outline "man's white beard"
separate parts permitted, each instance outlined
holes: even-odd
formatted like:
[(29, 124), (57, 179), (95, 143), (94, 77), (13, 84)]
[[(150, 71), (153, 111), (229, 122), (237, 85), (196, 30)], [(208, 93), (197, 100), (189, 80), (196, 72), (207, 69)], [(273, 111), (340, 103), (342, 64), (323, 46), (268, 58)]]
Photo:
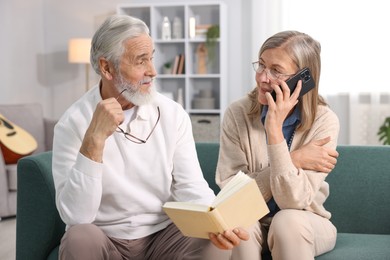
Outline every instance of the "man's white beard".
[(139, 106), (151, 103), (154, 99), (156, 95), (157, 92), (153, 83), (154, 82), (151, 82), (151, 86), (149, 88), (146, 93), (142, 92), (140, 86), (145, 82), (154, 81), (152, 80), (154, 79), (150, 77), (146, 77), (141, 81), (136, 84), (138, 85), (134, 85), (124, 79), (121, 74), (119, 74), (119, 78), (114, 82), (116, 89), (117, 87), (118, 92), (122, 92), (125, 88), (127, 90), (122, 93), (123, 97), (128, 101), (137, 106)]

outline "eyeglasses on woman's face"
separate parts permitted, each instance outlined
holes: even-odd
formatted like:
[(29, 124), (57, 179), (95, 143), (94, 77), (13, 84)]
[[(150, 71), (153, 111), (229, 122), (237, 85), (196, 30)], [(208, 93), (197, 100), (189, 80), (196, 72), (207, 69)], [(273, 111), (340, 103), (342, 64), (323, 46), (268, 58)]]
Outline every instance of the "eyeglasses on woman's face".
[(142, 139), (133, 135), (133, 134), (126, 132), (121, 128), (120, 129), (119, 125), (116, 131), (116, 132), (121, 133), (125, 136), (126, 139), (130, 141), (138, 144), (142, 144), (146, 143), (154, 131), (160, 119), (160, 111), (159, 107), (157, 107), (158, 115), (156, 122), (153, 127), (151, 131), (147, 136), (145, 139)]
[(278, 79), (291, 77), (291, 76), (295, 74), (285, 74), (281, 73), (274, 69), (270, 69), (266, 68), (266, 66), (259, 61), (254, 61), (256, 62), (252, 62), (252, 64), (253, 68), (256, 73), (260, 74), (264, 71), (265, 71), (267, 76), (270, 80), (274, 80)]

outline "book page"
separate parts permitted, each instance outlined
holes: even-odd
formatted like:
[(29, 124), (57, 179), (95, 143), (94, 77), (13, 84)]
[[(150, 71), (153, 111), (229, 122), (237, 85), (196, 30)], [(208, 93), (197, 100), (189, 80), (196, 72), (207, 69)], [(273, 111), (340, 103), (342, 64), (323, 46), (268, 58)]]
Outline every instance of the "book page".
[(241, 189), (236, 191), (233, 195), (228, 197), (224, 200), (212, 211), (217, 210), (223, 218), (220, 222), (222, 226), (225, 230), (230, 229), (237, 227), (247, 227), (251, 225), (257, 221), (269, 212), (269, 210), (263, 198), (255, 180), (247, 176), (251, 179)]
[(229, 197), (239, 190), (245, 185), (253, 179), (251, 178), (241, 171), (239, 171), (223, 188), (217, 195), (211, 206), (214, 208)]

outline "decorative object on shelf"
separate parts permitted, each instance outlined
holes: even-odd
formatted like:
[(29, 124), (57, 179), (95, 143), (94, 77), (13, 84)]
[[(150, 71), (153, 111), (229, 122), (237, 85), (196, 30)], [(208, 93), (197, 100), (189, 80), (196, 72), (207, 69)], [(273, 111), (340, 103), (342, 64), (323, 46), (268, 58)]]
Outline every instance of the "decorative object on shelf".
[(208, 50), (205, 44), (204, 43), (200, 43), (197, 48), (196, 52), (197, 58), (197, 73), (200, 74), (206, 74), (207, 72), (207, 66)]
[(163, 74), (172, 74), (172, 62), (166, 62), (165, 64), (164, 62), (163, 68), (162, 70)]
[(175, 17), (173, 21), (172, 35), (173, 39), (179, 39), (183, 38), (182, 29), (182, 23), (180, 18), (179, 17)]
[(87, 38), (73, 38), (75, 39), (70, 39), (68, 45), (68, 59), (69, 63), (78, 63), (85, 64), (86, 76), (86, 91), (88, 91), (89, 87), (89, 71), (90, 57), (91, 39)]
[(206, 34), (206, 46), (208, 50), (208, 58), (209, 56), (208, 62), (213, 63), (215, 58), (215, 51), (216, 43), (220, 36), (220, 30), (219, 25), (212, 25), (214, 26), (209, 27)]
[(390, 145), (390, 117), (387, 117), (383, 123), (380, 127), (378, 131), (379, 141), (383, 143), (385, 145)]
[(171, 40), (171, 25), (168, 17), (166, 15), (163, 19), (162, 30), (162, 39), (165, 40)]
[(196, 109), (214, 109), (215, 107), (215, 100), (212, 94), (213, 94), (211, 89), (201, 89), (199, 92), (199, 96), (194, 98), (193, 101), (193, 108)]
[(184, 107), (184, 103), (183, 90), (182, 88), (178, 88), (177, 95), (177, 101), (176, 99), (177, 103), (178, 103)]

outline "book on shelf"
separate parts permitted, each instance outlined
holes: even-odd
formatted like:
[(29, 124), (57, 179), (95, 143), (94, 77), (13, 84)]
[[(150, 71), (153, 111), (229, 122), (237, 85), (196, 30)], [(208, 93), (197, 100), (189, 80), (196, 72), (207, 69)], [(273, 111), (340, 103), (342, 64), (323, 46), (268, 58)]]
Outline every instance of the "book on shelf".
[(162, 206), (165, 212), (179, 229), (185, 236), (209, 239), (209, 233), (221, 233), (226, 230), (230, 230), (239, 227), (249, 227), (269, 212), (267, 205), (254, 179), (240, 171), (223, 187), (214, 200), (211, 205), (202, 205), (189, 202), (167, 202)]
[(184, 54), (179, 54), (175, 56), (173, 63), (172, 74), (184, 74), (184, 67), (185, 63)]
[(183, 74), (184, 72), (185, 57), (184, 54), (180, 54), (179, 57), (180, 55), (179, 59), (179, 63), (178, 67), (177, 74)]
[(174, 61), (172, 70), (172, 74), (177, 74), (178, 67), (179, 65), (180, 55), (176, 55)]

